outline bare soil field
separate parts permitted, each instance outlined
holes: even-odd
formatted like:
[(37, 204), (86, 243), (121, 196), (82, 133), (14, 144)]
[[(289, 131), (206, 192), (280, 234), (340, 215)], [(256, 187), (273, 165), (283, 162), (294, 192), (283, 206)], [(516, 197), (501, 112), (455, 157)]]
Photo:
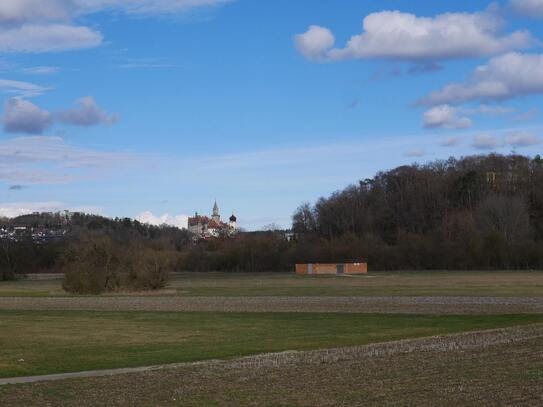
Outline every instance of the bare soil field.
[(174, 296), (162, 297), (138, 296), (110, 297), (105, 296), (97, 297), (0, 297), (0, 310), (78, 310), (101, 311), (206, 311), (229, 312), (320, 312), (430, 314), (500, 314), (543, 313), (543, 297), (454, 297), (450, 296), (440, 297), (433, 296), (427, 297), (418, 296), (412, 297), (405, 296), (367, 297), (358, 296), (352, 297), (343, 296), (339, 297), (324, 296), (276, 297), (271, 296), (249, 297), (180, 297)]
[(300, 352), (283, 352), (223, 361), (211, 361), (156, 368), (140, 373), (5, 386), (0, 387), (0, 404), (14, 406), (40, 405), (57, 406), (149, 406), (162, 405), (207, 406), (211, 405), (230, 406), (250, 405), (267, 406), (291, 405), (296, 406), (373, 406), (388, 405), (445, 406), (539, 406), (543, 404), (543, 324), (393, 342), (356, 347)]

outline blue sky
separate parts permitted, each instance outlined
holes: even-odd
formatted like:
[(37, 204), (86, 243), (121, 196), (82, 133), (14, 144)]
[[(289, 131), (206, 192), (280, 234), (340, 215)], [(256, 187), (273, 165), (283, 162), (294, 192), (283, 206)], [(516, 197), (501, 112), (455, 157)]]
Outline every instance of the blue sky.
[(541, 152), (543, 75), (543, 0), (409, 2), (405, 1), (303, 0), (4, 0), (0, 5), (0, 95), (3, 99), (2, 130), (0, 137), (0, 214), (11, 216), (28, 211), (71, 209), (184, 225), (188, 213), (209, 213), (216, 198), (225, 218), (234, 210), (242, 226), (254, 230), (272, 222), (288, 227), (291, 214), (298, 205), (395, 166), (463, 155), (514, 151), (531, 156)]

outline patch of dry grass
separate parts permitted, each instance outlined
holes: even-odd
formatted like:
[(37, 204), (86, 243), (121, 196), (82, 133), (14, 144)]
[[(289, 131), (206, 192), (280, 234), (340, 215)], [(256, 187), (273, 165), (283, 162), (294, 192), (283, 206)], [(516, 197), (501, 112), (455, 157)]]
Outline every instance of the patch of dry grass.
[[(383, 272), (371, 273), (366, 276), (347, 277), (325, 276), (298, 276), (293, 273), (197, 273), (187, 272), (174, 274), (167, 289), (145, 295), (168, 296), (345, 296), (428, 296), (432, 295), (451, 296), (543, 296), (543, 271), (528, 271), (448, 271), (446, 272)], [(0, 282), (0, 297), (13, 296), (61, 296), (66, 295), (61, 288), (61, 279), (57, 278), (52, 280), (32, 281)], [(127, 293), (117, 293), (112, 295), (127, 295)]]

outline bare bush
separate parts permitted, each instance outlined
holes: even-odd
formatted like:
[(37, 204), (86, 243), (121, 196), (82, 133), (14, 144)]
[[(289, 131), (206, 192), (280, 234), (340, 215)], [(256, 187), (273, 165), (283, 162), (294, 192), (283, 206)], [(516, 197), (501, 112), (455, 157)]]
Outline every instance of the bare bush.
[(154, 290), (162, 288), (167, 284), (169, 267), (173, 257), (170, 252), (138, 244), (117, 241), (107, 236), (97, 236), (84, 239), (70, 245), (63, 255), (62, 263), (65, 275), (63, 287), (66, 291), (78, 294), (98, 294), (106, 292), (125, 290)]
[(130, 269), (126, 276), (126, 286), (133, 289), (140, 290), (157, 290), (165, 287), (168, 280), (169, 271), (172, 261), (170, 257), (167, 253), (149, 249), (139, 248), (141, 249), (132, 251)]
[(110, 237), (94, 237), (70, 245), (64, 254), (62, 261), (65, 275), (63, 283), (63, 287), (66, 291), (79, 294), (98, 294), (120, 288), (121, 275), (124, 265), (122, 259), (122, 252)]

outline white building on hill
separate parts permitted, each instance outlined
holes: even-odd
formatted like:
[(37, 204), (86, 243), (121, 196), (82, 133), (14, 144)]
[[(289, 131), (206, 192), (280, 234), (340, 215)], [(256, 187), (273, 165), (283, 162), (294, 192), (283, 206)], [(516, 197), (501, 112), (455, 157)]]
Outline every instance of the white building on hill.
[(198, 215), (196, 212), (194, 217), (188, 217), (188, 230), (198, 237), (202, 239), (216, 238), (222, 236), (233, 236), (237, 231), (237, 217), (233, 214), (231, 215), (227, 224), (221, 220), (218, 204), (215, 200), (211, 217)]

